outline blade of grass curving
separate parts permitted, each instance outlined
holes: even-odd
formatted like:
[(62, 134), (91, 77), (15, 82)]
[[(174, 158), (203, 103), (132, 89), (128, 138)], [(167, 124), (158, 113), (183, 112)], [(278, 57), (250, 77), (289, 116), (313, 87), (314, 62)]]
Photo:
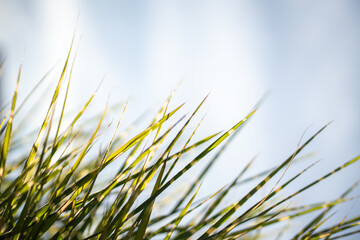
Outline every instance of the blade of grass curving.
[[(331, 239), (330, 238), (337, 229), (343, 225), (345, 221), (348, 217), (350, 211), (352, 211), (352, 209), (354, 206), (353, 204), (353, 206), (349, 211), (347, 215), (343, 217), (343, 218), (339, 223), (339, 224), (334, 227), (330, 232), (329, 236), (326, 237), (325, 240)], [(356, 182), (357, 183), (360, 181)]]
[[(236, 182), (235, 186), (237, 186), (253, 181), (262, 177), (266, 176), (277, 168), (278, 167), (273, 167), (268, 169), (267, 169), (257, 174), (246, 178), (237, 182)], [(294, 163), (298, 163), (298, 159), (294, 158), (293, 163), (294, 165)]]
[[(273, 197), (280, 191), (283, 189), (292, 182), (316, 164), (318, 162), (315, 162), (300, 172), (282, 185), (275, 190), (274, 191), (270, 191), (270, 193), (261, 200), (248, 209), (240, 216), (230, 223), (228, 225), (215, 235), (219, 237), (223, 237), (227, 234), (234, 228), (240, 224), (242, 223), (245, 218), (262, 204)], [(282, 213), (284, 210), (283, 208)]]
[(310, 237), (310, 235), (330, 218), (336, 213), (334, 213), (332, 214), (326, 218), (316, 224), (315, 226), (311, 227), (311, 229), (309, 229), (309, 231), (305, 233), (303, 237), (300, 239), (308, 240)]
[(340, 239), (346, 237), (356, 234), (360, 233), (360, 229), (358, 230), (357, 230), (347, 233), (333, 237), (328, 240), (331, 240)]
[[(352, 198), (338, 199), (333, 201), (329, 201), (320, 203), (302, 206), (287, 209), (283, 212), (291, 212), (296, 211), (298, 212), (292, 214), (288, 214), (288, 215), (277, 219), (270, 222), (269, 224), (271, 224), (295, 218), (296, 217), (304, 215), (327, 208), (328, 207), (335, 206), (341, 203), (343, 203), (354, 200), (357, 197), (350, 197)], [(258, 214), (254, 216), (247, 218), (243, 223), (250, 221), (263, 216), (265, 217), (274, 213), (270, 213), (268, 214)]]
[(302, 146), (297, 148), (295, 152), (283, 162), (283, 163), (270, 173), (257, 185), (245, 196), (240, 200), (231, 205), (230, 209), (218, 220), (198, 239), (205, 239), (216, 230), (231, 216), (249, 199), (261, 188), (272, 178), (282, 169), (289, 164), (296, 155), (308, 144), (321, 132), (329, 125), (327, 124), (306, 141)]
[(311, 238), (312, 239), (322, 239), (325, 237), (329, 236), (330, 234), (334, 234), (345, 231), (346, 230), (351, 229), (360, 225), (360, 216), (358, 216), (356, 217), (351, 219), (344, 222), (343, 221), (343, 225), (339, 227), (335, 230), (333, 229), (339, 224), (337, 224), (334, 226), (329, 227), (325, 229), (313, 234)]
[(335, 228), (334, 226), (334, 229), (330, 231), (329, 235), (324, 238), (324, 240), (329, 240), (330, 238), (341, 225), (342, 227), (342, 225), (346, 218), (344, 217), (339, 223)]
[[(273, 167), (253, 176), (243, 179), (245, 180), (237, 181), (235, 184), (235, 186), (249, 182), (266, 175), (267, 174), (268, 174), (275, 169), (277, 168), (275, 167)], [(303, 159), (298, 158), (295, 158), (293, 161), (293, 164), (300, 162), (298, 161)], [(210, 196), (205, 196), (207, 197), (202, 197), (204, 198), (197, 201), (199, 202), (203, 201), (203, 200), (208, 198)]]
[[(307, 206), (302, 206), (300, 207), (302, 210), (293, 214), (288, 214), (282, 217), (280, 217), (271, 221), (270, 221), (263, 225), (264, 229), (267, 226), (272, 225), (276, 223), (293, 219), (297, 217), (312, 213), (319, 210), (323, 209), (329, 206), (333, 206), (338, 204), (352, 200), (353, 200), (353, 198), (349, 198), (349, 199), (336, 200), (331, 202), (326, 202), (312, 206), (313, 205)], [(254, 225), (249, 227), (245, 228), (232, 233), (231, 235), (237, 235), (242, 233), (246, 231), (249, 232), (254, 230), (255, 229)], [(243, 223), (253, 220), (257, 218), (267, 217), (275, 214), (276, 212), (275, 213), (265, 214), (264, 215), (260, 214), (257, 215), (250, 218), (247, 218)], [(289, 209), (285, 209), (283, 210), (284, 214), (285, 212), (294, 211), (292, 210), (294, 209), (290, 208)]]
[[(292, 239), (297, 239), (315, 225), (322, 220), (325, 215), (334, 207), (332, 206), (330, 206), (322, 212), (308, 223), (305, 227), (296, 234)], [(343, 193), (339, 198), (340, 199), (345, 198), (359, 183), (359, 181), (358, 181), (354, 184)]]
[(292, 163), (294, 158), (297, 153), (297, 150), (299, 147), (306, 130), (305, 130), (298, 143), (297, 148), (294, 153), (287, 165), (284, 171), (280, 177), (270, 191), (264, 198), (247, 210), (243, 214), (230, 224), (223, 229), (223, 230), (219, 232), (219, 236), (223, 236), (229, 233), (230, 231), (241, 223), (242, 223), (245, 218), (255, 211), (268, 200), (274, 196), (302, 174), (311, 167), (317, 163), (318, 162), (316, 162), (296, 175), (284, 184), (275, 190), (276, 187), (284, 176), (287, 171)]
[[(261, 216), (267, 213), (281, 204), (289, 200), (297, 195), (313, 186), (318, 183), (324, 180), (333, 174), (350, 165), (356, 162), (360, 159), (360, 155), (350, 160), (344, 164), (335, 169), (322, 177), (312, 182), (299, 190), (280, 201), (279, 201), (270, 207), (258, 214), (258, 216)], [(288, 218), (286, 217), (282, 220), (286, 220)]]

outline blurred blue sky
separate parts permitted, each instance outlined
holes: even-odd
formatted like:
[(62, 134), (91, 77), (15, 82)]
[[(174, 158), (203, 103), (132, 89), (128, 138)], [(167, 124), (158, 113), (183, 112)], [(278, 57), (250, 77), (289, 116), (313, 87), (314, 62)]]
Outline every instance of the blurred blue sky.
[[(182, 79), (173, 103), (188, 102), (188, 106), (195, 106), (207, 93), (211, 92), (207, 107), (207, 124), (203, 132), (208, 133), (227, 128), (246, 114), (266, 91), (271, 93), (253, 120), (244, 130), (227, 154), (217, 171), (226, 173), (219, 179), (209, 180), (209, 188), (216, 189), (231, 180), (239, 172), (242, 163), (259, 153), (259, 167), (272, 166), (287, 157), (295, 148), (304, 130), (309, 127), (306, 137), (333, 119), (333, 124), (310, 146), (310, 150), (316, 150), (317, 154), (313, 160), (324, 159), (315, 175), (331, 169), (360, 153), (360, 94), (360, 2), (355, 0), (237, 1), (218, 0), (194, 1), (187, 0), (175, 1), (68, 1), (42, 1), (0, 0), (0, 47), (3, 55), (7, 56), (6, 74), (1, 85), (1, 93), (4, 99), (10, 95), (14, 85), (21, 56), (25, 54), (24, 73), (20, 89), (24, 94), (60, 59), (66, 55), (76, 23), (76, 16), (80, 12), (77, 34), (77, 43), (81, 36), (79, 51), (74, 77), (71, 101), (76, 103), (93, 92), (105, 73), (106, 78), (99, 94), (107, 98), (109, 94), (114, 101), (123, 100), (130, 97), (130, 110), (135, 116), (154, 104), (160, 104)], [(343, 186), (357, 180), (360, 168), (357, 166), (347, 171), (346, 178), (336, 178), (327, 186), (333, 186), (334, 190), (325, 189), (326, 194), (336, 197)]]

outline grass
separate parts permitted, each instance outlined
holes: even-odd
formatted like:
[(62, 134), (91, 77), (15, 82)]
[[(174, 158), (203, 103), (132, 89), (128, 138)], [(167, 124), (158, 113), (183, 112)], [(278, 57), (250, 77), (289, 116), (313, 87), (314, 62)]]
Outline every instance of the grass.
[[(22, 107), (47, 75), (34, 88), (21, 104), (17, 103), (17, 91), (21, 77), (21, 67), (11, 103), (2, 107), (0, 114), (0, 239), (127, 239), (131, 240), (160, 239), (269, 239), (292, 235), (292, 239), (337, 239), (359, 233), (360, 214), (352, 218), (345, 217), (333, 225), (326, 222), (342, 203), (355, 200), (351, 193), (358, 183), (344, 188), (344, 193), (336, 199), (304, 205), (293, 205), (288, 202), (305, 191), (358, 161), (360, 156), (351, 159), (332, 171), (311, 181), (290, 195), (279, 194), (288, 185), (301, 178), (302, 174), (310, 169), (315, 163), (304, 169), (297, 169), (298, 173), (285, 181), (283, 177), (289, 167), (295, 167), (296, 156), (328, 126), (323, 127), (301, 145), (282, 163), (255, 176), (243, 178), (255, 159), (249, 162), (231, 183), (204, 198), (197, 197), (202, 182), (211, 168), (247, 121), (255, 115), (256, 108), (225, 132), (209, 133), (208, 137), (194, 141), (196, 133), (202, 121), (198, 122), (196, 128), (190, 128), (206, 98), (199, 104), (189, 116), (176, 117), (181, 111), (182, 104), (174, 109), (169, 109), (170, 96), (147, 127), (135, 133), (118, 132), (127, 104), (123, 104), (120, 116), (110, 140), (105, 142), (102, 137), (109, 127), (104, 123), (108, 110), (107, 105), (103, 113), (95, 118), (97, 123), (91, 121), (79, 122), (94, 97), (94, 93), (72, 118), (69, 124), (63, 123), (74, 61), (70, 64), (72, 55), (70, 49), (45, 116), (38, 130), (26, 137), (33, 140), (30, 151), (24, 150), (24, 138), (18, 136), (20, 127), (13, 123)], [(174, 194), (176, 183), (200, 161), (206, 163), (205, 167), (181, 194)], [(223, 200), (233, 191), (244, 192), (241, 188), (246, 182), (252, 182), (254, 187), (230, 204)], [(286, 226), (304, 215), (309, 215), (301, 230), (291, 231)], [(259, 197), (265, 186), (271, 184), (271, 191)], [(189, 137), (184, 132), (189, 129), (193, 130)]]

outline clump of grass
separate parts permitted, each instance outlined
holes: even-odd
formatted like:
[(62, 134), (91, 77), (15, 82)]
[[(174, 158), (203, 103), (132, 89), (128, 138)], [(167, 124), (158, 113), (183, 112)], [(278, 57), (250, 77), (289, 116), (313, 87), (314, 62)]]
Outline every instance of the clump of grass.
[[(175, 119), (176, 113), (180, 112), (182, 105), (170, 110), (168, 108), (171, 97), (169, 97), (148, 126), (131, 137), (117, 132), (126, 108), (125, 103), (111, 140), (98, 147), (96, 144), (104, 130), (103, 121), (107, 113), (107, 106), (90, 132), (79, 121), (93, 99), (93, 94), (66, 127), (63, 122), (73, 65), (69, 68), (70, 50), (40, 129), (35, 134), (31, 149), (27, 153), (20, 147), (22, 143), (17, 136), (17, 127), (12, 124), (23, 104), (17, 104), (17, 91), (21, 74), (21, 66), (17, 83), (10, 106), (1, 107), (0, 136), (0, 239), (127, 239), (131, 240), (150, 239), (258, 239), (267, 238), (266, 229), (272, 229), (280, 222), (290, 222), (303, 215), (318, 212), (317, 217), (308, 219), (301, 231), (293, 233), (293, 239), (335, 239), (359, 233), (360, 215), (350, 219), (345, 218), (333, 226), (323, 224), (331, 215), (333, 209), (341, 203), (354, 199), (347, 197), (357, 184), (351, 186), (337, 199), (305, 205), (292, 206), (287, 204), (291, 199), (359, 160), (360, 156), (355, 157), (327, 174), (316, 179), (286, 197), (278, 193), (298, 178), (313, 165), (301, 170), (287, 181), (280, 181), (294, 159), (327, 126), (323, 127), (301, 145), (286, 159), (278, 166), (267, 170), (256, 176), (243, 179), (253, 161), (249, 162), (231, 183), (202, 199), (196, 198), (202, 181), (213, 164), (220, 158), (221, 154), (248, 119), (253, 117), (255, 109), (229, 129), (221, 133), (212, 133), (206, 138), (192, 141), (201, 122), (186, 138), (184, 132), (193, 121), (205, 99), (194, 110), (191, 115)], [(208, 163), (200, 174), (183, 193), (172, 196), (168, 202), (163, 201), (172, 190), (175, 183), (196, 164), (203, 160)], [(238, 191), (242, 184), (251, 180), (256, 183), (253, 188), (231, 204), (225, 204), (223, 200), (232, 191)], [(258, 194), (270, 180), (278, 180), (269, 193), (259, 198)], [(199, 153), (191, 158), (184, 167), (179, 167), (186, 153), (195, 148)], [(113, 176), (99, 182), (101, 174), (109, 174), (108, 167), (118, 166)], [(279, 238), (286, 231), (285, 227), (273, 236)], [(98, 154), (92, 154), (91, 148), (99, 147)], [(60, 99), (62, 88), (65, 92), (64, 97)], [(56, 105), (60, 110), (56, 119)], [(161, 209), (161, 215), (155, 209)]]

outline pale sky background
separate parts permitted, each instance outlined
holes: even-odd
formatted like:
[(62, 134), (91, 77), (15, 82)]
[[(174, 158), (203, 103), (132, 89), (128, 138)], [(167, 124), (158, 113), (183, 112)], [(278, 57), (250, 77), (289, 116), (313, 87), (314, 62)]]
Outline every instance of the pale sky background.
[[(270, 94), (258, 112), (223, 157), (204, 184), (204, 190), (214, 191), (231, 181), (254, 155), (259, 154), (258, 161), (251, 172), (258, 172), (281, 162), (294, 151), (303, 131), (310, 126), (305, 136), (309, 136), (329, 121), (334, 120), (333, 124), (308, 147), (308, 151), (315, 151), (316, 155), (310, 161), (324, 159), (298, 186), (302, 186), (307, 182), (329, 171), (360, 153), (360, 94), (360, 2), (345, 0), (299, 1), (232, 1), (222, 0), (192, 1), (188, 0), (158, 1), (72, 1), (66, 0), (50, 1), (0, 0), (0, 47), (3, 57), (7, 56), (6, 72), (1, 85), (1, 95), (4, 100), (10, 96), (14, 85), (21, 56), (24, 55), (24, 72), (19, 91), (24, 94), (59, 60), (63, 60), (69, 48), (77, 17), (80, 11), (76, 42), (81, 38), (70, 98), (72, 105), (78, 106), (93, 92), (102, 78), (106, 75), (97, 100), (101, 108), (110, 94), (114, 103), (129, 98), (129, 118), (136, 116), (152, 106), (159, 106), (182, 79), (181, 84), (174, 97), (173, 106), (186, 101), (190, 111), (207, 93), (211, 93), (205, 108), (207, 115), (201, 136), (227, 128), (246, 115), (256, 102), (270, 89)], [(321, 192), (321, 197), (336, 198), (346, 186), (358, 180), (359, 163), (330, 180), (328, 184), (314, 188), (312, 193)], [(343, 211), (334, 217), (338, 220), (345, 216)]]

